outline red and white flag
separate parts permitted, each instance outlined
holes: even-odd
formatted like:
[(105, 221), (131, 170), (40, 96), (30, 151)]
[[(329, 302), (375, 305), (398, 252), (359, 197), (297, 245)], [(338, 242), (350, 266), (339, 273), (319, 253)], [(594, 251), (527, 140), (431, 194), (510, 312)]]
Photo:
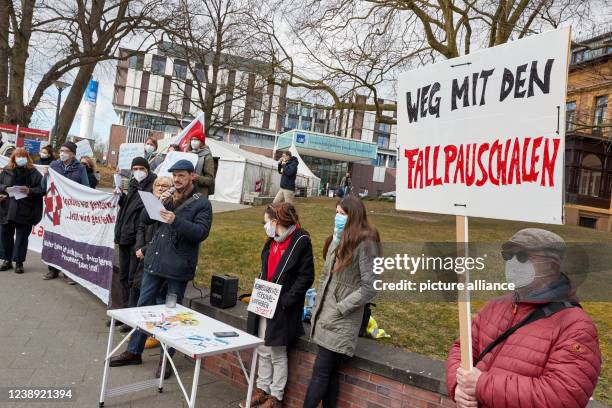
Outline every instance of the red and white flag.
[(186, 151), (191, 139), (195, 137), (200, 140), (204, 145), (205, 141), (205, 135), (204, 114), (202, 111), (197, 117), (176, 136), (172, 138), (168, 145), (174, 144), (178, 144), (181, 151)]

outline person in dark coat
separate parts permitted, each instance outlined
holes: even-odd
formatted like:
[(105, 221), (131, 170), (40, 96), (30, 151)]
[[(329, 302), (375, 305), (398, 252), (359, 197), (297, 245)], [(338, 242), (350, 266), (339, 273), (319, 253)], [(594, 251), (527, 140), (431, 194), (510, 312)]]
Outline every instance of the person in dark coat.
[(278, 171), (281, 175), (280, 188), (275, 197), (273, 203), (284, 202), (293, 203), (294, 199), (296, 186), (295, 183), (299, 161), (296, 157), (292, 156), (291, 152), (287, 150), (283, 152), (278, 164)]
[[(195, 275), (201, 243), (207, 238), (211, 228), (213, 215), (211, 204), (207, 198), (199, 194), (193, 180), (194, 166), (189, 160), (179, 160), (169, 170), (173, 176), (174, 188), (163, 193), (160, 198), (166, 209), (160, 211), (160, 216), (163, 220), (147, 248), (144, 260), (144, 273), (137, 307), (154, 305), (161, 289), (165, 282), (169, 294), (175, 294), (178, 302), (182, 301), (187, 284)], [(147, 337), (146, 333), (138, 330), (131, 338), (126, 352), (110, 359), (110, 366), (114, 367), (128, 365), (142, 364), (141, 356)], [(143, 215), (142, 221), (147, 225), (156, 222), (147, 215)], [(171, 365), (167, 363), (164, 378), (169, 378), (172, 370)], [(162, 356), (160, 359), (156, 374), (158, 378), (161, 374)], [(175, 351), (170, 349), (171, 354)]]
[(40, 149), (39, 155), (39, 159), (35, 160), (34, 164), (40, 165), (44, 165), (48, 166), (49, 165), (55, 160), (55, 156), (53, 147), (50, 145), (48, 145)]
[[(294, 206), (288, 203), (277, 203), (267, 207), (264, 214), (264, 229), (269, 238), (264, 245), (261, 256), (261, 271), (259, 279), (275, 283), (282, 286), (274, 316), (270, 319), (248, 312), (247, 331), (251, 334), (265, 339), (265, 344), (257, 348), (259, 355), (257, 385), (251, 401), (251, 406), (268, 407), (281, 407), (284, 391), (288, 376), (288, 350), (303, 333), (302, 315), (306, 291), (310, 288), (314, 280), (314, 264), (311, 241), (308, 233), (300, 228), (299, 219)], [(246, 407), (246, 400), (240, 406)]]
[[(76, 159), (76, 155), (77, 147), (75, 143), (68, 141), (61, 146), (58, 160), (55, 160), (50, 163), (49, 168), (61, 175), (75, 182), (83, 185), (89, 187), (89, 181), (85, 167)], [(50, 266), (48, 268), (48, 272), (42, 279), (49, 280), (54, 279), (58, 277), (60, 272), (57, 268)], [(47, 186), (48, 172), (45, 172), (43, 179), (43, 191), (47, 192)], [(66, 282), (74, 286), (75, 282), (64, 276)]]
[[(2, 244), (0, 248), (0, 256), (4, 261), (0, 267), (0, 271), (5, 271), (13, 268), (12, 261), (16, 263), (14, 272), (20, 274), (24, 273), (23, 264), (26, 258), (29, 236), (33, 227), (42, 219), (43, 199), (42, 176), (34, 167), (31, 158), (24, 148), (16, 148), (12, 154), (9, 162), (0, 174), (0, 236)], [(21, 192), (26, 194), (26, 197), (18, 199), (9, 196), (8, 187), (21, 187)]]
[[(118, 246), (119, 254), (119, 273), (122, 291), (121, 297), (122, 307), (129, 307), (129, 301), (130, 289), (138, 262), (134, 246), (136, 242), (137, 229), (144, 206), (138, 191), (144, 191), (151, 192), (153, 188), (153, 183), (156, 178), (156, 174), (150, 172), (149, 162), (142, 157), (135, 157), (131, 164), (132, 177), (130, 180), (127, 193), (122, 192), (118, 202), (119, 210), (115, 227), (115, 242)], [(121, 329), (128, 330), (131, 328), (127, 327)]]

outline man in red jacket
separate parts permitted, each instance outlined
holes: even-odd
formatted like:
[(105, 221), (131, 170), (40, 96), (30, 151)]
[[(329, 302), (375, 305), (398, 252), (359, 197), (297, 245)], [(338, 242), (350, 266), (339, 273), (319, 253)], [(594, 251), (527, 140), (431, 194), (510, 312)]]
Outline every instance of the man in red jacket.
[[(565, 243), (562, 238), (552, 232), (535, 228), (520, 230), (502, 246), (502, 255), (506, 263), (506, 280), (515, 285), (515, 293), (489, 302), (483, 308), (475, 317), (472, 324), (472, 351), (475, 367), (470, 371), (460, 368), (460, 343), (458, 338), (451, 347), (447, 361), (446, 374), (447, 391), (459, 408), (466, 407), (548, 407), (581, 408), (586, 406), (595, 388), (600, 371), (601, 357), (596, 327), (589, 316), (579, 307), (569, 280), (561, 271), (561, 265), (565, 252)], [(532, 318), (481, 356), (484, 350), (507, 330), (521, 322), (538, 309), (537, 319)]]

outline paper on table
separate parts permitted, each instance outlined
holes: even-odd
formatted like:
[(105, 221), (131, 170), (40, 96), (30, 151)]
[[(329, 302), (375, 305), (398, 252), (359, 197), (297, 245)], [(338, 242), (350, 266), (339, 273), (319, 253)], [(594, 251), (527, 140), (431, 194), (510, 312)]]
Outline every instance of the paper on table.
[(139, 194), (147, 212), (150, 218), (158, 221), (165, 222), (160, 215), (160, 211), (165, 209), (161, 201), (158, 200), (152, 193), (144, 191), (139, 191)]
[(17, 200), (19, 200), (27, 197), (27, 193), (23, 192), (26, 187), (24, 186), (14, 186), (6, 188), (6, 192), (8, 193), (9, 197), (13, 197)]
[(136, 319), (140, 322), (161, 322), (163, 318), (162, 314), (159, 312), (155, 312), (139, 310), (133, 310), (132, 313)]

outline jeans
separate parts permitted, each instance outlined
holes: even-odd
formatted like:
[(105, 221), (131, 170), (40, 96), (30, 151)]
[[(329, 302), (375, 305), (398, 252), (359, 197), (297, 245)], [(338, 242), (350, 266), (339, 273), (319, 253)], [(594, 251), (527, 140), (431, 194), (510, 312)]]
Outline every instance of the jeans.
[(130, 293), (130, 288), (131, 288), (138, 263), (138, 258), (136, 257), (134, 245), (123, 245), (119, 244), (119, 266), (120, 274), (121, 296), (121, 308), (129, 307)]
[[(271, 346), (261, 345), (257, 347), (258, 355), (257, 387), (281, 401), (283, 400), (284, 392), (288, 377), (288, 364), (287, 347), (283, 346)], [(265, 331), (267, 319), (259, 316), (259, 338), (265, 338)]]
[(0, 225), (0, 237), (2, 244), (0, 247), (0, 258), (9, 261), (13, 261), (18, 263), (22, 263), (25, 261), (28, 247), (28, 240), (31, 233), (32, 227), (31, 225), (20, 224), (10, 221), (6, 224)]
[(334, 352), (323, 347), (319, 346), (317, 356), (314, 364), (312, 377), (308, 388), (306, 394), (303, 406), (305, 408), (316, 408), (321, 401), (323, 408), (332, 408), (337, 406), (337, 400), (339, 389), (339, 385), (338, 370), (345, 357), (344, 354)]
[[(159, 293), (162, 288), (164, 283), (167, 283), (167, 293), (172, 293), (177, 295), (177, 303), (181, 303), (185, 293), (187, 281), (180, 281), (165, 278), (145, 272), (143, 278), (140, 290), (140, 295), (138, 301), (137, 306), (148, 306), (156, 304)], [(127, 351), (133, 354), (142, 354), (148, 335), (140, 329), (132, 335), (128, 346)], [(168, 349), (171, 356), (174, 352), (174, 349)]]

